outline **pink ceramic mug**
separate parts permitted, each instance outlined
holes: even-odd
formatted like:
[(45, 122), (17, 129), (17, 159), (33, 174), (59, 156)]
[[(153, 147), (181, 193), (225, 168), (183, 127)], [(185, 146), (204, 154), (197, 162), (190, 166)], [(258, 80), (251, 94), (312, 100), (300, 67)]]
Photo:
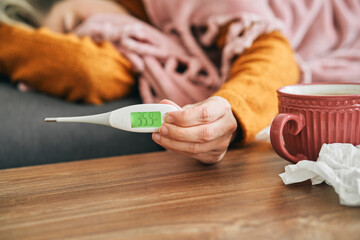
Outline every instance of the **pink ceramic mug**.
[(352, 83), (346, 84), (303, 84), (286, 86), (278, 89), (278, 99), (279, 115), (276, 116), (271, 125), (270, 134), (271, 144), (278, 155), (287, 160), (294, 163), (304, 159), (316, 161), (318, 157), (321, 147), (325, 143), (350, 143), (356, 145), (360, 144), (360, 84)]

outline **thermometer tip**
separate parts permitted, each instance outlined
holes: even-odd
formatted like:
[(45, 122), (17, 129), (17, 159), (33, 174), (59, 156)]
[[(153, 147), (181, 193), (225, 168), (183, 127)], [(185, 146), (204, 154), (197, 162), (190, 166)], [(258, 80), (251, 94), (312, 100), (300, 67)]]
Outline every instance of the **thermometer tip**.
[(45, 122), (57, 122), (56, 118), (45, 118)]

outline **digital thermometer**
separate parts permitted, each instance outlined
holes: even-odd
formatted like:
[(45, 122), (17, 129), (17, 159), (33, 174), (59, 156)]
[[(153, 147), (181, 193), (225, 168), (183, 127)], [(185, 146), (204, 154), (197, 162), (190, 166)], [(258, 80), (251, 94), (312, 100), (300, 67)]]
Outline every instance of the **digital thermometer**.
[(169, 112), (174, 111), (178, 111), (179, 109), (172, 105), (166, 104), (139, 104), (121, 108), (113, 111), (101, 114), (84, 116), (72, 117), (45, 118), (45, 122), (71, 122), (86, 123), (99, 124), (109, 126), (123, 130), (133, 132), (149, 133), (158, 131), (161, 125), (163, 124), (165, 115)]

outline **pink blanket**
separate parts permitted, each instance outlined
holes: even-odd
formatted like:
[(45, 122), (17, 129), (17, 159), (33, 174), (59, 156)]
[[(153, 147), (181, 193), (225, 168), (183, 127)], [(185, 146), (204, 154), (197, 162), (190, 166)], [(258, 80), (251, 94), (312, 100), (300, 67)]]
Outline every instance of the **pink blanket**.
[[(360, 81), (360, 0), (309, 0), (305, 1), (297, 0), (253, 0), (183, 0), (179, 1), (159, 0), (143, 0), (148, 15), (153, 26), (147, 24), (128, 15), (96, 15), (89, 18), (74, 31), (80, 36), (89, 35), (96, 41), (109, 40), (131, 61), (135, 71), (140, 73), (139, 85), (141, 96), (145, 102), (156, 102), (164, 98), (170, 99), (182, 105), (203, 100), (215, 92), (228, 78), (231, 61), (235, 55), (241, 54), (259, 35), (276, 30), (281, 30), (289, 39), (297, 54), (298, 60), (303, 72), (302, 82), (347, 81)], [(213, 46), (221, 27), (230, 22), (231, 25), (227, 34), (225, 46), (221, 52)]]

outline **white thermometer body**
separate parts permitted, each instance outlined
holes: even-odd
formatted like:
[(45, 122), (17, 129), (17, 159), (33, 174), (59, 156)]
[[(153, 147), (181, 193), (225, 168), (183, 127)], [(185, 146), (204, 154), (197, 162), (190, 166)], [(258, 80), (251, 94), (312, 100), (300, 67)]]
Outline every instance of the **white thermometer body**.
[(106, 125), (123, 130), (132, 132), (149, 133), (158, 131), (160, 127), (164, 122), (164, 118), (168, 112), (175, 111), (179, 111), (175, 106), (167, 104), (139, 104), (121, 108), (113, 111), (101, 114), (85, 116), (71, 117), (45, 118), (45, 122), (73, 122), (88, 123)]

